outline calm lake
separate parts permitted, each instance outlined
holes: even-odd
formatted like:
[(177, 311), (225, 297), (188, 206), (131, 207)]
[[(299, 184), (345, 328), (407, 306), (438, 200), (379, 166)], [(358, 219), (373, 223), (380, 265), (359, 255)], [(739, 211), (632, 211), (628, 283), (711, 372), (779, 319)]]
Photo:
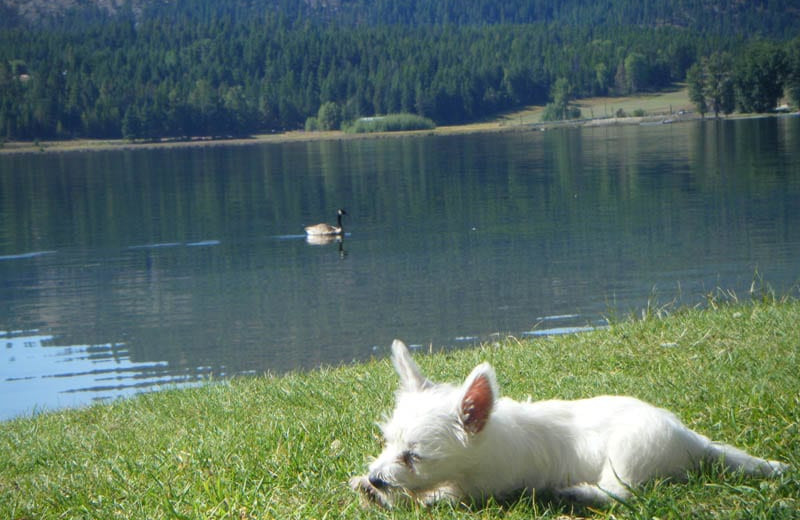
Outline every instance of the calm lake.
[[(54, 407), (73, 406), (173, 385), (244, 374), (274, 373), (386, 356), (393, 337), (424, 348), (454, 348), (501, 337), (573, 332), (604, 325), (604, 317), (638, 312), (650, 302), (695, 304), (720, 286), (746, 300), (753, 280), (761, 278), (782, 295), (800, 282), (800, 117), (438, 137), (430, 136), (196, 148), (0, 156), (0, 419)], [(319, 222), (334, 223), (338, 207), (347, 208), (343, 242), (308, 244), (302, 227)]]

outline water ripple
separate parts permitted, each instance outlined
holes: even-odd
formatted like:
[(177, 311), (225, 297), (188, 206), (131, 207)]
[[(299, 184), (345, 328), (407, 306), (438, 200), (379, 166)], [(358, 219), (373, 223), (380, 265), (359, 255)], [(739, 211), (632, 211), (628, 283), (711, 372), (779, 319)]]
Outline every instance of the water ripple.
[(18, 254), (4, 255), (0, 255), (0, 261), (26, 259), (34, 258), (47, 255), (54, 254), (57, 252), (55, 251), (50, 250), (46, 251), (37, 251)]

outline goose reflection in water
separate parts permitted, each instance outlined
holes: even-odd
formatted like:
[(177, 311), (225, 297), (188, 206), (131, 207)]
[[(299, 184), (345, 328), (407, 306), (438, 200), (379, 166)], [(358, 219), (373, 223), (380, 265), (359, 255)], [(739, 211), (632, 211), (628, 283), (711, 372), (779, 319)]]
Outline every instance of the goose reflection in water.
[(347, 256), (347, 252), (344, 248), (344, 235), (309, 235), (306, 237), (306, 241), (309, 245), (320, 246), (325, 246), (333, 243), (337, 243), (339, 255), (342, 259)]

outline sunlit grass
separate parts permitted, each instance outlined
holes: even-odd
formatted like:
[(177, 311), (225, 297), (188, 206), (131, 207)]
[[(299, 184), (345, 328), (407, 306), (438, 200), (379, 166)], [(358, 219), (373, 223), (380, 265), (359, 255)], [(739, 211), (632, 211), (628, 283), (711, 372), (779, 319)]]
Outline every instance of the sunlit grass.
[[(607, 97), (599, 97), (580, 99), (574, 101), (582, 113), (581, 117), (586, 119), (603, 118), (612, 118), (619, 112), (631, 115), (638, 111), (653, 115), (661, 115), (674, 114), (682, 110), (695, 110), (689, 99), (687, 88), (683, 85), (678, 85), (676, 88), (653, 93), (646, 93), (629, 96)], [(509, 112), (497, 117), (495, 122), (503, 126), (525, 125), (541, 123), (544, 106), (530, 106), (522, 109)]]
[[(389, 362), (384, 358), (369, 363), (278, 377), (254, 377), (150, 394), (84, 409), (51, 413), (0, 423), (0, 518), (18, 519), (39, 518), (421, 518), (556, 518), (570, 512), (526, 496), (509, 503), (465, 507), (437, 506), (432, 510), (415, 508), (392, 512), (363, 508), (346, 483), (381, 447), (376, 421), (391, 408), (396, 381)], [(459, 381), (480, 361), (494, 363), (503, 393), (518, 399), (575, 398), (606, 393), (631, 394), (677, 412), (688, 425), (713, 438), (735, 444), (759, 456), (800, 464), (800, 381), (798, 364), (800, 303), (758, 297), (753, 303), (729, 303), (731, 298), (714, 295), (707, 310), (663, 308), (611, 323), (607, 329), (576, 335), (517, 341), (512, 339), (470, 350), (416, 356), (424, 371), (435, 380)], [(776, 481), (718, 474), (715, 467), (691, 476), (688, 485), (656, 482), (644, 487), (630, 503), (585, 515), (612, 518), (795, 518), (800, 504), (800, 482), (796, 468)]]

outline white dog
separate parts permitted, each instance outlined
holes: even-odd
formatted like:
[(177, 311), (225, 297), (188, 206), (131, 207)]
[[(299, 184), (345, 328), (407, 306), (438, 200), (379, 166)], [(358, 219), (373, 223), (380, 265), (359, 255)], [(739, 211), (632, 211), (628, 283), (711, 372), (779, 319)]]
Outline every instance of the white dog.
[(685, 479), (687, 471), (698, 467), (701, 461), (719, 462), (728, 470), (761, 476), (776, 476), (788, 468), (787, 464), (757, 458), (729, 445), (715, 442), (689, 429), (674, 414), (631, 397), (605, 396), (573, 401), (554, 400), (524, 403), (500, 397), (494, 371), (488, 363), (479, 364), (460, 387), (433, 383), (424, 377), (401, 341), (395, 340), (392, 346), (394, 365), (401, 381), (393, 417), (381, 427), (385, 438), (385, 449), (370, 466), (368, 474), (351, 479), (351, 487), (367, 498), (388, 507), (407, 497), (428, 504), (440, 499), (457, 500), (504, 496), (519, 490), (549, 491), (559, 499), (586, 505), (601, 505), (630, 496), (630, 487), (658, 477)]

